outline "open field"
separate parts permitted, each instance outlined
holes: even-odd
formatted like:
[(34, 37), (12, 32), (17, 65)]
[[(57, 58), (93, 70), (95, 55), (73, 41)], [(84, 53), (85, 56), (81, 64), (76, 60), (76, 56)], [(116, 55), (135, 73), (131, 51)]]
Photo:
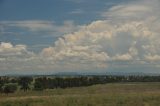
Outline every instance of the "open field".
[(57, 89), (41, 91), (29, 91), (25, 92), (21, 91), (17, 91), (16, 93), (5, 95), (7, 94), (0, 94), (0, 106), (160, 106), (160, 84), (159, 82), (155, 82), (151, 83), (145, 82), (147, 83), (115, 83), (100, 85), (95, 85), (87, 87), (80, 87), (61, 89)]

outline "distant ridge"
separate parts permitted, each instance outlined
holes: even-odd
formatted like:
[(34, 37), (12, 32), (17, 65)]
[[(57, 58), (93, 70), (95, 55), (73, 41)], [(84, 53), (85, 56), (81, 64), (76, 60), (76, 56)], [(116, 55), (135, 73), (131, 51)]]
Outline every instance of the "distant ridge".
[(137, 72), (103, 72), (99, 73), (93, 72), (83, 72), (85, 73), (77, 72), (59, 72), (57, 73), (49, 73), (37, 74), (33, 73), (35, 74), (17, 74), (13, 73), (15, 74), (10, 74), (0, 75), (1, 76), (16, 76), (14, 77), (18, 76), (16, 77), (21, 76), (85, 76), (98, 75), (102, 75), (100, 76), (107, 75), (122, 76), (133, 76), (131, 75), (138, 76), (160, 76), (160, 73), (151, 73)]

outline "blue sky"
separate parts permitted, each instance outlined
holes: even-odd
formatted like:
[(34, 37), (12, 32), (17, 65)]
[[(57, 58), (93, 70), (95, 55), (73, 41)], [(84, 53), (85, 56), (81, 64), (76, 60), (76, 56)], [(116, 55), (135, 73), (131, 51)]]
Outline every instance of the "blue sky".
[(159, 73), (160, 53), (159, 32), (160, 12), (160, 0), (154, 0), (153, 1), (147, 0), (96, 0), (11, 0), (0, 0), (0, 43), (0, 74), (19, 73), (25, 74), (40, 73), (51, 73), (71, 71), (82, 72), (104, 72), (111, 71), (140, 72)]
[[(74, 1), (76, 0), (45, 0), (47, 1), (41, 0), (16, 0), (12, 1), (8, 0), (1, 0), (0, 3), (0, 12), (1, 14), (0, 21), (18, 21), (33, 20), (54, 21), (54, 23), (58, 26), (63, 26), (64, 22), (67, 21), (72, 21), (76, 24), (80, 25), (84, 24), (88, 24), (93, 21), (102, 18), (101, 16), (100, 18), (100, 12), (110, 7), (116, 3), (123, 1), (121, 0), (114, 0), (116, 1), (108, 0), (103, 0), (100, 2), (96, 0), (87, 0), (89, 1), (80, 0)], [(13, 28), (11, 27), (7, 29), (7, 32), (16, 32), (14, 33), (8, 33), (2, 34), (6, 36), (0, 36), (1, 41), (10, 42), (14, 44), (23, 43), (28, 45), (32, 45), (32, 46), (44, 43), (44, 45), (49, 45), (53, 43), (53, 41), (57, 40), (58, 37), (53, 35), (53, 32), (52, 35), (47, 31), (38, 32), (34, 33), (22, 28)], [(42, 48), (35, 48), (39, 50)], [(60, 33), (61, 36), (64, 33)], [(43, 37), (44, 35), (48, 37)], [(29, 41), (27, 40), (33, 40), (31, 41), (27, 42)]]
[[(2, 16), (0, 18), (2, 20), (38, 20), (36, 19), (43, 20), (54, 20), (58, 23), (62, 23), (65, 20), (73, 20), (77, 22), (78, 23), (83, 23), (90, 22), (96, 19), (98, 18), (95, 15), (100, 11), (108, 8), (116, 3), (118, 3), (125, 0), (101, 0), (101, 2), (100, 2), (97, 0), (86, 0), (88, 1), (80, 0), (45, 0), (47, 1), (41, 0), (16, 0), (12, 1), (8, 0), (1, 0), (1, 7), (0, 11)], [(81, 10), (76, 15), (76, 11), (78, 12), (77, 10)], [(73, 15), (72, 13), (73, 11)]]

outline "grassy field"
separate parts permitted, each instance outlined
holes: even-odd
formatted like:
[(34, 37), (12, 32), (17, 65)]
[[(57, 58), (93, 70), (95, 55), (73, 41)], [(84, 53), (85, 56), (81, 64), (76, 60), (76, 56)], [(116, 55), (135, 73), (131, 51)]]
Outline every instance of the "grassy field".
[(158, 83), (116, 83), (100, 85), (95, 85), (87, 87), (68, 88), (66, 89), (57, 89), (41, 91), (27, 91), (29, 92), (17, 91), (16, 93), (12, 94), (4, 95), (6, 94), (0, 94), (0, 106), (160, 106), (160, 82), (156, 82)]

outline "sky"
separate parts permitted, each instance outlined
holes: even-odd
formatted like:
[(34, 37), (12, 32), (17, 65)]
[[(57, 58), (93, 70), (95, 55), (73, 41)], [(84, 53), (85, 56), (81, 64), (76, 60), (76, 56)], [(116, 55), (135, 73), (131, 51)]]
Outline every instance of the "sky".
[(135, 72), (152, 73), (156, 73), (160, 74), (160, 12), (160, 0), (0, 0), (0, 75), (15, 74), (52, 74), (62, 72), (92, 73), (117, 72), (125, 72), (130, 73)]

